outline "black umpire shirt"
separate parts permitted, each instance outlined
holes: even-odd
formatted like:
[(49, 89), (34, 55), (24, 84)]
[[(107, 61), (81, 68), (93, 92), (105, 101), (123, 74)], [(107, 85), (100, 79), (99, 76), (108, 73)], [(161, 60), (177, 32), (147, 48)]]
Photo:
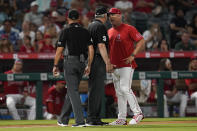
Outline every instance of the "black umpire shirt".
[(100, 43), (104, 43), (105, 44), (107, 49), (108, 49), (109, 38), (107, 32), (107, 30), (105, 26), (100, 20), (96, 19), (88, 26), (88, 31), (89, 31), (91, 36), (91, 40), (93, 44), (94, 48), (96, 54), (100, 54), (99, 49), (98, 51), (98, 46), (96, 46)]
[(76, 23), (73, 23), (71, 24), (61, 32), (59, 39), (57, 43), (57, 47), (63, 47), (65, 48), (67, 44), (67, 46), (69, 54), (67, 55), (77, 56), (81, 56), (79, 55), (83, 54), (87, 56), (87, 54), (88, 46), (91, 45), (91, 39), (90, 34), (87, 29), (83, 28), (80, 24)]

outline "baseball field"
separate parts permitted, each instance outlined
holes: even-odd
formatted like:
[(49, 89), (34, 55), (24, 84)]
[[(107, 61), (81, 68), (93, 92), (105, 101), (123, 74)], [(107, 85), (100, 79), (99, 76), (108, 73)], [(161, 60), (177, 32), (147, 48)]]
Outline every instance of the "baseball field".
[[(125, 131), (197, 131), (197, 117), (192, 117), (190, 118), (146, 118), (140, 122), (140, 124), (132, 126), (131, 125), (127, 126), (105, 126), (85, 127), (81, 127), (83, 128), (77, 127), (71, 127), (71, 124), (75, 122), (74, 121), (73, 118), (70, 122), (70, 125), (67, 127), (63, 127), (57, 126), (56, 121), (57, 120), (36, 120), (32, 121), (22, 120), (18, 121), (8, 120), (1, 120), (0, 123), (0, 131), (64, 131), (66, 130), (73, 131), (120, 131), (124, 130)], [(107, 122), (111, 122), (115, 119), (103, 119), (103, 121)]]

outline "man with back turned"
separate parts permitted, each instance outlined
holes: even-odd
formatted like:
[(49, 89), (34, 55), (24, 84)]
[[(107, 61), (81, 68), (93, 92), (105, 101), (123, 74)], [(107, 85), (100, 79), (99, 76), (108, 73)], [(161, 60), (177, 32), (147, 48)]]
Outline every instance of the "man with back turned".
[(54, 62), (53, 73), (54, 76), (58, 76), (59, 72), (58, 67), (58, 63), (63, 52), (64, 50), (64, 74), (65, 80), (67, 83), (67, 92), (60, 116), (57, 123), (60, 126), (68, 126), (69, 118), (71, 112), (73, 109), (76, 124), (72, 126), (75, 127), (84, 127), (85, 125), (82, 109), (80, 97), (78, 89), (80, 81), (84, 72), (85, 66), (85, 58), (87, 55), (87, 50), (88, 52), (88, 64), (85, 72), (87, 76), (90, 72), (91, 63), (93, 58), (94, 50), (92, 45), (91, 44), (91, 38), (89, 32), (79, 24), (79, 15), (78, 11), (73, 9), (69, 11), (67, 21), (68, 19), (68, 27), (63, 30), (61, 34), (57, 43), (57, 48)]

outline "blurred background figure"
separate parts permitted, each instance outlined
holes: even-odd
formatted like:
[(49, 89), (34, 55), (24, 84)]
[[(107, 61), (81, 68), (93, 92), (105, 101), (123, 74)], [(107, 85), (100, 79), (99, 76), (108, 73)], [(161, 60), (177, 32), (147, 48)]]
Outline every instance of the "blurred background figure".
[(185, 14), (184, 13), (183, 9), (180, 8), (176, 10), (176, 16), (171, 20), (170, 25), (170, 48), (174, 49), (176, 44), (180, 39), (180, 35), (186, 30), (186, 27), (187, 23), (184, 17)]
[[(175, 80), (173, 79), (165, 79), (164, 82), (164, 117), (169, 117), (169, 112), (167, 102), (180, 102), (179, 115), (180, 117), (184, 117), (185, 116), (185, 112), (187, 104), (188, 97), (186, 91), (180, 91), (175, 87), (176, 83), (175, 85)], [(172, 71), (172, 65), (170, 60), (166, 58), (162, 59), (161, 60), (159, 66), (159, 71)], [(152, 81), (153, 88), (157, 89), (157, 81), (155, 80)]]
[(15, 29), (12, 27), (12, 24), (10, 20), (5, 20), (3, 23), (3, 25), (0, 29), (0, 36), (1, 38), (3, 34), (5, 36), (6, 35), (9, 41), (12, 43), (14, 51), (17, 51), (19, 47), (18, 48), (19, 40), (19, 32)]
[(153, 24), (152, 24), (150, 28), (143, 33), (143, 36), (145, 40), (146, 47), (146, 51), (152, 51), (157, 50), (159, 42), (162, 38), (162, 35), (159, 24), (155, 23)]
[(190, 40), (190, 36), (188, 32), (184, 31), (181, 36), (181, 42), (180, 40), (177, 44), (176, 42), (175, 49), (175, 50), (180, 51), (189, 51), (196, 50), (196, 47), (192, 44), (191, 44)]
[(62, 107), (64, 103), (64, 99), (67, 91), (66, 84), (66, 82), (64, 81), (57, 81), (55, 85), (54, 85), (50, 88), (48, 89), (46, 99), (45, 98), (46, 110), (48, 110), (44, 113), (44, 117), (47, 119), (54, 119), (58, 117), (60, 115)]
[[(189, 99), (190, 97), (190, 99), (195, 101), (196, 113), (197, 116), (197, 78), (193, 78), (195, 79), (185, 79), (185, 82), (188, 87)], [(195, 57), (193, 58), (192, 59), (189, 64), (189, 69), (188, 67), (189, 71), (197, 71), (197, 58)]]
[[(28, 96), (28, 92), (27, 94), (26, 92), (24, 96), (24, 89), (29, 83), (25, 81), (8, 81), (4, 82), (4, 92), (6, 95), (6, 104), (10, 113), (14, 120), (19, 120), (21, 119), (16, 108), (16, 104), (21, 104), (28, 105), (30, 108), (30, 112), (28, 116), (29, 121), (30, 120), (34, 120), (35, 118), (35, 105), (36, 107), (35, 99), (30, 96)], [(5, 72), (5, 74), (15, 74), (22, 73), (23, 64), (22, 60), (18, 59), (16, 59), (13, 66), (11, 70)]]
[(13, 53), (13, 47), (12, 43), (8, 40), (8, 35), (4, 34), (5, 35), (1, 35), (0, 44), (0, 53)]
[(24, 18), (24, 22), (28, 22), (37, 25), (35, 26), (40, 26), (42, 24), (42, 20), (43, 14), (42, 15), (39, 11), (38, 13), (38, 8), (39, 6), (37, 2), (38, 1), (34, 1), (30, 4), (31, 8), (30, 12), (25, 14)]

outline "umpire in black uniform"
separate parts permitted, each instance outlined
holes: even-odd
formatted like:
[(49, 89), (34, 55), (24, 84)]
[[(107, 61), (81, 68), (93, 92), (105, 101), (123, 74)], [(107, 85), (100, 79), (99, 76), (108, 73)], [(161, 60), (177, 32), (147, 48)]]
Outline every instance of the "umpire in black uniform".
[(104, 125), (108, 123), (106, 123), (101, 121), (100, 115), (101, 109), (102, 95), (103, 97), (104, 91), (104, 81), (106, 78), (106, 71), (110, 73), (113, 69), (113, 67), (110, 62), (107, 51), (109, 39), (108, 37), (107, 30), (104, 24), (107, 20), (107, 12), (106, 8), (100, 6), (96, 8), (95, 18), (88, 28), (89, 31), (91, 36), (94, 49), (95, 53), (91, 68), (90, 74), (89, 77), (89, 84), (88, 82), (89, 87), (88, 106), (88, 110), (87, 125)]
[(80, 97), (78, 90), (79, 84), (84, 72), (85, 66), (85, 56), (87, 56), (87, 52), (89, 54), (88, 65), (85, 71), (87, 76), (90, 71), (91, 62), (93, 58), (94, 50), (92, 45), (91, 44), (91, 38), (89, 32), (78, 23), (79, 21), (79, 14), (77, 10), (70, 10), (68, 14), (68, 27), (63, 30), (60, 35), (59, 39), (57, 43), (57, 48), (54, 62), (53, 73), (54, 76), (57, 76), (59, 72), (58, 67), (58, 63), (63, 52), (64, 50), (64, 76), (67, 83), (67, 94), (65, 98), (64, 104), (59, 118), (57, 124), (61, 126), (67, 126), (69, 121), (70, 114), (73, 108), (73, 110), (76, 124), (72, 126), (74, 127), (81, 127), (85, 126), (85, 122), (84, 119), (83, 114)]

